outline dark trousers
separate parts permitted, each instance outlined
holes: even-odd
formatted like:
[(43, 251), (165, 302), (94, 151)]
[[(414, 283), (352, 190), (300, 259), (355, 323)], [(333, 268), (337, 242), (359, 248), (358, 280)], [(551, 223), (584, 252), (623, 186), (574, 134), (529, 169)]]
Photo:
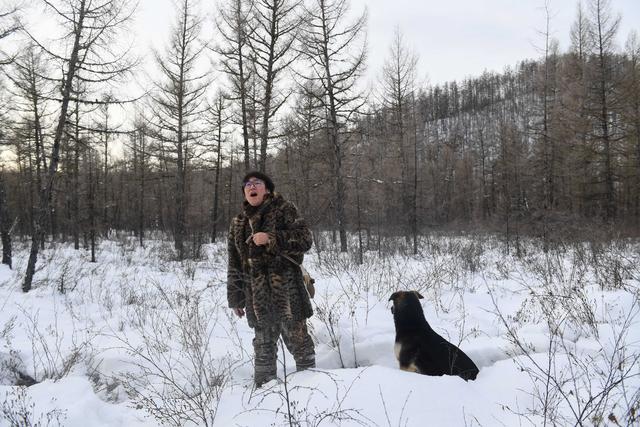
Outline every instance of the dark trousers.
[(278, 339), (281, 335), (287, 348), (294, 358), (297, 370), (299, 371), (315, 367), (315, 354), (313, 341), (307, 330), (306, 320), (298, 321), (275, 323), (258, 326), (255, 327), (255, 335), (253, 342), (255, 357), (255, 362), (254, 381), (258, 387), (276, 377), (277, 363)]

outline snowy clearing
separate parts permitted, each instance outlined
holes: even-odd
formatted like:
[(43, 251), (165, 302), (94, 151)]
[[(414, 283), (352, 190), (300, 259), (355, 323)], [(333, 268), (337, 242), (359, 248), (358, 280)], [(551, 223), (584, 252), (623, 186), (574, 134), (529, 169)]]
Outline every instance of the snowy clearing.
[[(169, 241), (154, 240), (140, 248), (133, 237), (115, 237), (100, 244), (97, 263), (90, 263), (86, 251), (59, 244), (42, 252), (32, 292), (25, 294), (20, 290), (27, 256), (26, 243), (16, 245), (13, 270), (0, 266), (0, 394), (3, 398), (0, 425), (129, 426), (182, 425), (251, 426), (289, 425), (446, 426), (544, 425), (545, 418), (551, 425), (630, 425), (638, 422), (640, 391), (640, 245), (631, 241), (617, 241), (609, 245), (588, 244), (560, 246), (545, 254), (536, 242), (522, 243), (522, 256), (505, 255), (505, 245), (494, 237), (433, 237), (423, 241), (420, 256), (403, 255), (402, 241), (387, 245), (383, 252), (367, 251), (362, 265), (357, 265), (352, 255), (336, 253), (327, 239), (307, 256), (305, 265), (316, 280), (315, 314), (309, 322), (316, 342), (317, 370), (296, 373), (292, 356), (279, 354), (279, 379), (258, 390), (252, 390), (252, 330), (226, 308), (226, 255), (224, 243), (204, 245), (202, 260), (175, 262)], [(481, 369), (476, 381), (467, 382), (457, 377), (431, 377), (399, 371), (394, 354), (394, 326), (388, 300), (393, 290), (420, 290), (426, 318), (437, 332), (462, 348)], [(38, 382), (28, 388), (14, 385), (29, 377)]]

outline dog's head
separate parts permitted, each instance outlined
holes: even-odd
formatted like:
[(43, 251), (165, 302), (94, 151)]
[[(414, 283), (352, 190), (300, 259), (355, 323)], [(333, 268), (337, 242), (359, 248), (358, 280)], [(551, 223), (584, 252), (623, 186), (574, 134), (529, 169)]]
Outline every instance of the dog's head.
[(425, 298), (417, 291), (397, 291), (390, 296), (389, 301), (394, 301), (390, 311), (394, 314), (398, 311), (410, 307), (420, 306), (419, 299)]

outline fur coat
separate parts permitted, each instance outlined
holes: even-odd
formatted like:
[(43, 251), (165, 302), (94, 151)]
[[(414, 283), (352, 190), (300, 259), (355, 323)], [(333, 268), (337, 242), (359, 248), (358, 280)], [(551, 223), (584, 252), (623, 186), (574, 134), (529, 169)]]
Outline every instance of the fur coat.
[[(280, 255), (286, 254), (300, 264), (303, 260), (303, 254), (310, 249), (312, 242), (311, 232), (304, 221), (298, 217), (296, 207), (277, 193), (268, 194), (260, 206), (254, 207), (245, 201), (242, 212), (232, 220), (228, 236), (228, 259), (227, 292), (228, 304), (230, 308), (245, 308), (250, 327), (277, 322), (298, 321), (310, 317), (313, 313), (309, 296), (305, 288), (299, 267)], [(269, 234), (269, 243), (265, 246), (256, 246), (251, 239), (252, 233), (263, 232)]]

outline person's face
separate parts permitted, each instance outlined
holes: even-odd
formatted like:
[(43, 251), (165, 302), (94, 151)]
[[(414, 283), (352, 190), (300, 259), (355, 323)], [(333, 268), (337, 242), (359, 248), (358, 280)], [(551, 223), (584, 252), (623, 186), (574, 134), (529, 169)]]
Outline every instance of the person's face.
[(259, 206), (263, 202), (265, 194), (269, 193), (268, 189), (263, 181), (257, 178), (252, 177), (244, 184), (244, 195), (249, 204), (253, 206)]

